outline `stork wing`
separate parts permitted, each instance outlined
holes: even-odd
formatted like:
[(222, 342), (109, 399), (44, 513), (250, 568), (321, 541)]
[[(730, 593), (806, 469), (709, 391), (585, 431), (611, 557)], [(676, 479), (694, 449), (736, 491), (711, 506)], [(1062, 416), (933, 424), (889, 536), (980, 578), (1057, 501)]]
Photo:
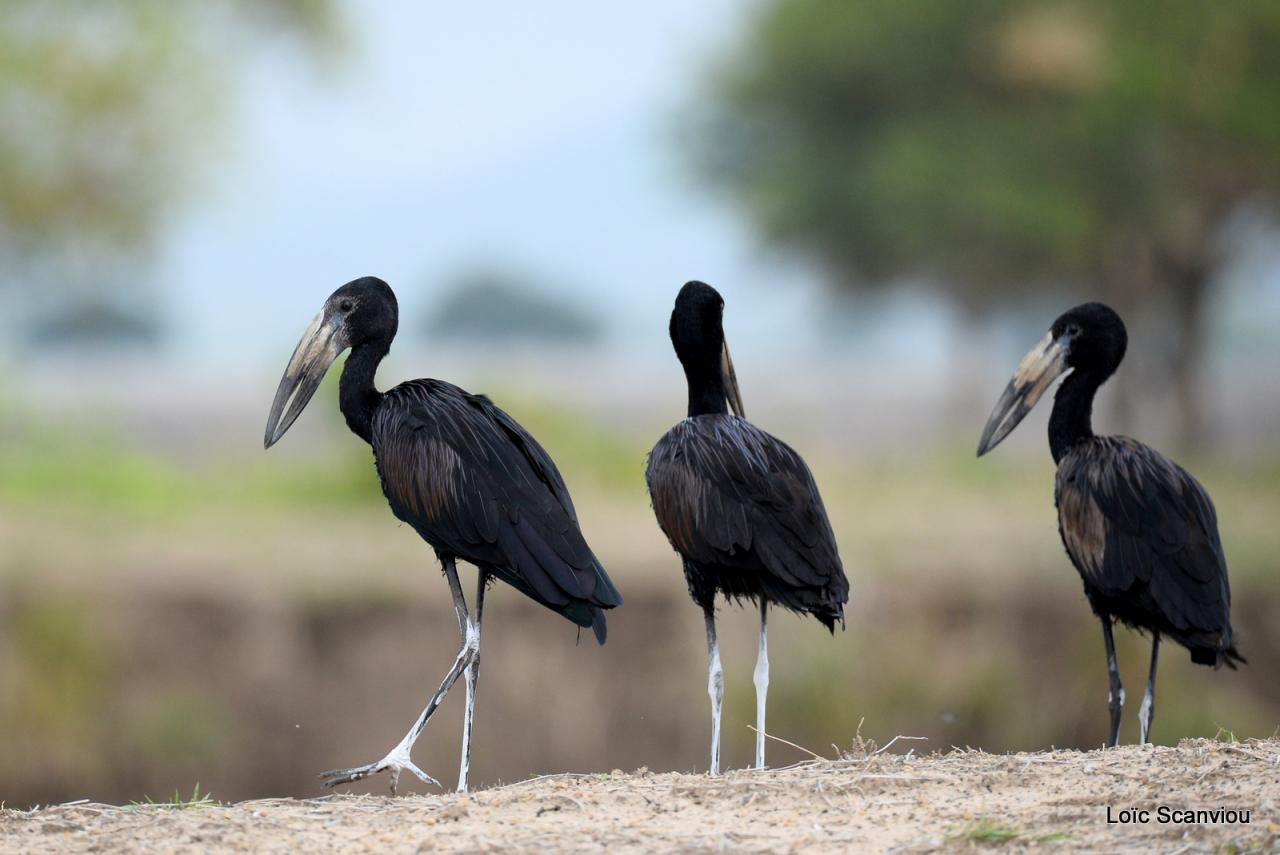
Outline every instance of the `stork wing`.
[(521, 425), (483, 396), (471, 395), (445, 382), (424, 380), (405, 383), (388, 392), (375, 415), (373, 445), (385, 493), (396, 515), (416, 528), (433, 546), (471, 562), (490, 566), (502, 578), (549, 607), (561, 609), (578, 601), (605, 608), (621, 604), (620, 596), (583, 537), (565, 483), (549, 455)]
[(1151, 448), (1126, 437), (1098, 437), (1080, 446), (1061, 459), (1055, 489), (1063, 544), (1087, 582), (1109, 596), (1144, 591), (1176, 629), (1226, 633), (1229, 644), (1230, 591), (1214, 506), (1207, 492), (1189, 473)]
[(840, 604), (847, 601), (848, 587), (826, 511), (810, 470), (798, 454), (784, 443), (739, 417), (712, 415), (686, 419), (662, 437), (651, 453), (645, 474), (658, 523), (678, 553), (696, 562), (730, 567), (757, 563), (780, 581), (791, 586), (830, 588)]

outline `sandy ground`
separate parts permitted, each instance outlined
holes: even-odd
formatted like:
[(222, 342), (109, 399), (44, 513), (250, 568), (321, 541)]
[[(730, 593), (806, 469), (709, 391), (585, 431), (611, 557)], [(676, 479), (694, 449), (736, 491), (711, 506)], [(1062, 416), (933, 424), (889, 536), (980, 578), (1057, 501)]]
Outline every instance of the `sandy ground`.
[[(646, 772), (549, 776), (466, 795), (392, 797), (336, 795), (317, 800), (261, 800), (230, 804), (115, 806), (88, 803), (0, 812), (0, 852), (394, 852), (511, 850), (612, 851), (885, 851), (918, 852), (999, 849), (1003, 851), (1274, 852), (1280, 845), (1280, 740), (1238, 742), (1187, 740), (1175, 748), (1145, 746), (1093, 752), (1059, 751), (999, 756), (965, 749), (927, 755), (879, 753), (870, 745), (837, 761), (815, 760), (778, 770), (731, 772), (719, 778)], [(1177, 811), (1228, 808), (1243, 813), (1236, 821), (1161, 822), (1160, 808)], [(1114, 818), (1123, 810), (1149, 810), (1148, 822), (1108, 823), (1108, 809)]]

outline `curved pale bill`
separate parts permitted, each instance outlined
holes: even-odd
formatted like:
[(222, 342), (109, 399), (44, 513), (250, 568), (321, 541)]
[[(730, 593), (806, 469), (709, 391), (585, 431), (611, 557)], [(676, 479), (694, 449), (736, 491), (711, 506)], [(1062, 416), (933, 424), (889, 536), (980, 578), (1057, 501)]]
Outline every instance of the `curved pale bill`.
[(982, 456), (1002, 441), (1020, 422), (1035, 405), (1055, 379), (1066, 370), (1066, 344), (1050, 332), (1033, 347), (1022, 360), (991, 414), (983, 430), (977, 450), (978, 456)]
[(726, 340), (723, 344), (721, 359), (721, 370), (728, 403), (734, 414), (741, 418), (745, 418), (745, 412), (734, 367)]
[(272, 404), (264, 436), (264, 447), (269, 448), (279, 440), (296, 420), (318, 388), (325, 374), (342, 350), (335, 326), (325, 323), (323, 311), (315, 317), (298, 343), (282, 377)]

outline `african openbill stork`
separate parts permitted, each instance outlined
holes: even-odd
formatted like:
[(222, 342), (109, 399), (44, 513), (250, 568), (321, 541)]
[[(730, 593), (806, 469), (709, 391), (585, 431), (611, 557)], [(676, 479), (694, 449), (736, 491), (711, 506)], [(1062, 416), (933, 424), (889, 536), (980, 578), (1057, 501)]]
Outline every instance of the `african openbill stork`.
[(678, 292), (668, 330), (688, 383), (688, 416), (660, 438), (648, 457), (646, 478), (657, 522), (682, 560), (690, 595), (704, 613), (709, 652), (708, 690), (712, 709), (710, 773), (718, 775), (723, 678), (715, 625), (715, 595), (756, 602), (760, 613), (759, 651), (753, 679), (757, 690), (756, 768), (764, 767), (765, 713), (768, 682), (767, 613), (771, 604), (814, 617), (833, 632), (848, 597), (848, 586), (826, 511), (809, 468), (794, 449), (747, 421), (723, 328), (724, 302), (717, 290), (706, 284), (692, 280)]
[[(375, 373), (398, 329), (398, 305), (392, 289), (380, 279), (365, 276), (335, 290), (306, 331), (288, 363), (270, 411), (263, 442), (268, 449), (281, 438), (305, 408), (331, 364), (350, 347), (340, 382), (340, 408), (351, 431), (372, 446), (377, 472), (391, 510), (434, 548), (451, 590), (462, 642), (454, 663), (405, 737), (382, 759), (369, 765), (323, 773), (322, 780), (330, 787), (390, 769), (393, 794), (403, 769), (427, 783), (439, 783), (414, 765), (409, 754), (420, 732), (459, 676), (465, 674), (466, 698), (458, 790), (467, 790), (474, 698), (480, 660), (480, 632), (485, 589), (496, 577), (578, 625), (592, 628), (600, 645), (606, 641), (605, 610), (621, 605), (621, 597), (582, 535), (568, 490), (551, 457), (522, 426), (483, 395), (473, 395), (447, 382), (430, 379), (409, 380), (384, 393), (374, 386)], [(459, 558), (478, 567), (474, 620), (470, 616), (455, 566)]]
[(978, 457), (988, 453), (1014, 429), (1058, 376), (1070, 371), (1058, 389), (1048, 428), (1049, 447), (1056, 465), (1055, 497), (1060, 535), (1068, 555), (1081, 576), (1088, 601), (1102, 624), (1109, 676), (1109, 746), (1116, 746), (1124, 697), (1116, 660), (1112, 628), (1115, 621), (1151, 633), (1152, 645), (1147, 687), (1140, 709), (1140, 743), (1147, 743), (1154, 712), (1155, 681), (1160, 640), (1165, 635), (1188, 649), (1193, 663), (1219, 667), (1245, 661), (1234, 646), (1230, 615), (1230, 590), (1214, 505), (1205, 489), (1186, 470), (1151, 448), (1126, 436), (1095, 436), (1091, 426), (1092, 403), (1099, 387), (1115, 372), (1127, 349), (1127, 332), (1115, 311), (1101, 303), (1086, 303), (1063, 313), (1022, 361), (988, 419), (977, 448)]

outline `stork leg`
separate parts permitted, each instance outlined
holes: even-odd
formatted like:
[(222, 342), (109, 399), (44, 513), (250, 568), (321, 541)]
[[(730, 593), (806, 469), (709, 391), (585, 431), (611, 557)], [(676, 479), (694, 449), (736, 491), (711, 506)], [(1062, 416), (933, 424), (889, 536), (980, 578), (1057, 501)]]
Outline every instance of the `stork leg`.
[(1154, 698), (1160, 636), (1159, 631), (1153, 631), (1152, 649), (1148, 681), (1146, 691), (1139, 710), (1140, 726), (1140, 744), (1146, 744), (1149, 740), (1150, 729), (1154, 714)]
[[(466, 696), (460, 766), (457, 792), (467, 792), (469, 771), (475, 696), (480, 664), (480, 642), (481, 626), (484, 598), (489, 576), (485, 569), (480, 569), (478, 575), (474, 626), (476, 643), (474, 656), (464, 675)], [(465, 639), (466, 627), (465, 620), (459, 623)]]
[(769, 667), (767, 645), (767, 601), (762, 597), (760, 603), (760, 633), (758, 657), (753, 677), (757, 697), (756, 724), (756, 752), (755, 767), (759, 769), (765, 768), (765, 737), (766, 703), (769, 681)]
[(715, 626), (714, 605), (710, 604), (704, 608), (709, 654), (708, 694), (711, 702), (712, 726), (709, 774), (714, 776), (720, 773), (720, 750), (721, 716), (723, 693), (723, 675)]
[(471, 664), (478, 654), (479, 634), (477, 625), (471, 623), (453, 558), (442, 559), (444, 573), (449, 584), (463, 634), (462, 644), (453, 664), (408, 733), (382, 760), (360, 767), (327, 771), (320, 775), (324, 786), (330, 787), (353, 782), (383, 771), (391, 771), (390, 787), (393, 796), (397, 790), (400, 773), (407, 770), (424, 782), (440, 786), (439, 782), (414, 765), (410, 756), (413, 745), (428, 721), (455, 682)]
[(1102, 619), (1109, 676), (1109, 698), (1110, 726), (1107, 747), (1113, 747), (1117, 746), (1122, 709), (1125, 697), (1119, 674), (1113, 636), (1113, 629), (1111, 620), (1108, 615)]

